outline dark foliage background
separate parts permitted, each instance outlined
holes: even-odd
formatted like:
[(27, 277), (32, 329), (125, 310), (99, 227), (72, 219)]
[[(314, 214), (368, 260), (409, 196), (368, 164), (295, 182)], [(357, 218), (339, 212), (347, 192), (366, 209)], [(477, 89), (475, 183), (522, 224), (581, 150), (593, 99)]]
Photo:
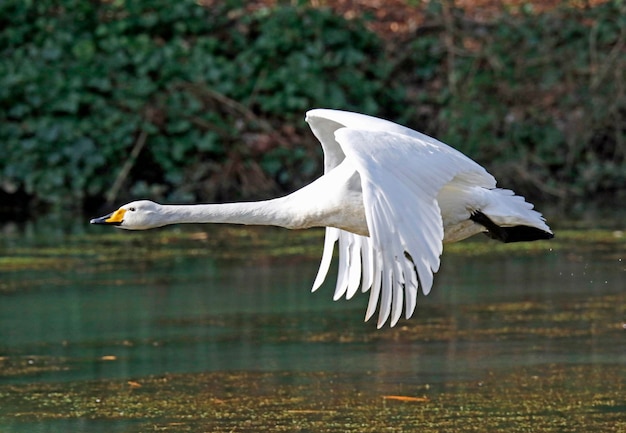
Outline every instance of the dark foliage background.
[(565, 4), (548, 12), (536, 13), (529, 7), (522, 7), (489, 20), (476, 21), (447, 1), (429, 3), (422, 25), (404, 37), (383, 38), (368, 29), (367, 16), (347, 19), (329, 9), (288, 5), (250, 8), (247, 2), (227, 1), (202, 6), (193, 0), (151, 1), (8, 0), (0, 3), (0, 200), (4, 209), (95, 208), (96, 204), (120, 202), (139, 197), (175, 202), (214, 201), (256, 198), (291, 191), (321, 174), (321, 150), (302, 120), (305, 110), (315, 107), (347, 109), (387, 117), (440, 138), (482, 163), (505, 185), (537, 198), (577, 201), (598, 193), (614, 194), (626, 190), (626, 5), (616, 0), (589, 7)]

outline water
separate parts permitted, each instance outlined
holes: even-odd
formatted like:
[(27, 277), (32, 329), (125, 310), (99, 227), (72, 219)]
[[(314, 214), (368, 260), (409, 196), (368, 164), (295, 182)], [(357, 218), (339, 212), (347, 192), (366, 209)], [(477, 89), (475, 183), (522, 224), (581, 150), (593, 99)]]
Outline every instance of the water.
[[(258, 383), (250, 394), (264, 398), (275, 393), (276, 383), (286, 384), (284, 396), (309, 395), (313, 405), (335, 398), (353, 399), (356, 391), (380, 410), (405, 410), (381, 405), (380, 397), (393, 394), (428, 395), (429, 401), (442, 400), (453, 389), (459, 397), (469, 384), (516, 382), (501, 395), (519, 391), (519, 378), (573, 375), (553, 388), (578, 399), (588, 390), (583, 379), (577, 389), (575, 377), (601, 371), (614, 376), (596, 380), (609, 385), (589, 398), (619, 420), (624, 418), (624, 374), (617, 373), (626, 363), (625, 320), (626, 234), (614, 226), (604, 230), (563, 230), (554, 241), (504, 246), (481, 237), (447, 248), (431, 295), (419, 298), (415, 316), (391, 329), (376, 330), (374, 321), (362, 323), (368, 297), (363, 294), (350, 301), (332, 302), (334, 274), (318, 293), (310, 294), (322, 247), (323, 231), (292, 232), (270, 228), (243, 228), (224, 226), (169, 228), (144, 233), (127, 233), (105, 227), (88, 227), (81, 220), (68, 228), (51, 229), (47, 224), (5, 227), (0, 236), (0, 400), (0, 431), (143, 431), (147, 411), (115, 417), (73, 401), (71, 410), (62, 405), (52, 414), (44, 397), (32, 399), (32, 386), (43, 395), (54, 389), (73, 395), (113, 384), (142, 383), (144, 389), (157, 378), (183, 381), (171, 400), (189, 394), (190, 379), (213, 383), (212, 389), (224, 388), (228, 374), (245, 374), (246, 380), (233, 386), (245, 388)], [(213, 424), (184, 424), (182, 431), (257, 431), (282, 425), (279, 418), (251, 426), (232, 424), (208, 417)], [(171, 426), (174, 408), (155, 416), (154, 425)], [(310, 413), (307, 405), (289, 406), (293, 415)], [(338, 431), (367, 431), (346, 421)], [(325, 422), (310, 431), (322, 431), (331, 424)], [(269, 414), (287, 413), (282, 406)], [(285, 406), (292, 401), (277, 399)], [(416, 419), (412, 411), (405, 419)]]

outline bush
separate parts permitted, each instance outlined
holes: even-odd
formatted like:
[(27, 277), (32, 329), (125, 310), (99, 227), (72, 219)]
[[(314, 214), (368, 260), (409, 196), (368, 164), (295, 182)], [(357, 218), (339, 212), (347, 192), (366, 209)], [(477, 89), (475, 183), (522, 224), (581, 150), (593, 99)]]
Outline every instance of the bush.
[(429, 92), (412, 105), (429, 115), (418, 120), (432, 133), (482, 162), (505, 184), (514, 186), (517, 190), (575, 199), (603, 191), (624, 189), (626, 182), (626, 71), (626, 9), (622, 1), (610, 1), (591, 8), (582, 8), (565, 4), (553, 11), (537, 14), (529, 4), (517, 11), (504, 12), (496, 21), (483, 23), (469, 21), (462, 10), (452, 10), (450, 22), (440, 22), (440, 3), (434, 3), (429, 22), (442, 24), (436, 32), (415, 40), (406, 69), (414, 73), (404, 83), (415, 82)]
[(287, 6), (244, 13), (245, 2), (222, 2), (208, 10), (192, 0), (177, 1), (85, 2), (75, 0), (23, 2), (17, 0), (0, 3), (0, 44), (4, 61), (0, 65), (0, 139), (4, 152), (0, 164), (0, 187), (7, 192), (23, 191), (35, 200), (59, 206), (82, 202), (91, 197), (115, 199), (118, 192), (109, 190), (126, 161), (130, 172), (123, 173), (127, 194), (181, 201), (204, 200), (257, 195), (264, 190), (293, 187), (319, 168), (317, 147), (295, 146), (293, 129), (278, 127), (288, 121), (302, 128), (304, 111), (317, 105), (376, 113), (384, 106), (393, 106), (401, 95), (387, 84), (383, 48), (377, 37), (365, 29), (360, 21), (347, 21), (326, 10)]
[(474, 22), (448, 2), (428, 2), (427, 25), (405, 41), (381, 40), (359, 20), (346, 20), (326, 9), (281, 5), (249, 11), (247, 2), (228, 0), (202, 8), (194, 0), (85, 2), (76, 0), (0, 1), (0, 194), (55, 206), (82, 205), (87, 201), (118, 201), (141, 197), (178, 202), (252, 198), (290, 190), (311, 180), (321, 169), (321, 151), (302, 120), (303, 112), (312, 107), (344, 108), (395, 119), (442, 139), (484, 164), (505, 185), (525, 194), (581, 198), (598, 192), (623, 190), (626, 183), (626, 55), (626, 13), (623, 2), (615, 0), (584, 8), (565, 3), (553, 11), (536, 14), (529, 5), (502, 14), (491, 22)]

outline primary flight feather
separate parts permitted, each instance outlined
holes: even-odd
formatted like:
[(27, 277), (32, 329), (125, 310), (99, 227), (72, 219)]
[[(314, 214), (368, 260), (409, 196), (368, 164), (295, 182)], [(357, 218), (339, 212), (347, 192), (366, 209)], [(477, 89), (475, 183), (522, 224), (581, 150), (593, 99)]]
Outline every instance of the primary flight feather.
[(329, 270), (335, 244), (339, 250), (339, 264), (334, 299), (351, 298), (359, 289), (371, 292), (365, 319), (372, 318), (378, 306), (378, 328), (389, 320), (393, 327), (402, 315), (409, 319), (415, 308), (418, 291), (428, 294), (439, 266), (444, 243), (458, 241), (481, 232), (504, 242), (529, 241), (554, 237), (543, 216), (521, 197), (509, 190), (496, 188), (496, 180), (482, 167), (460, 152), (433, 138), (389, 121), (361, 114), (327, 109), (317, 109), (307, 112), (306, 119), (324, 151), (324, 176), (288, 196), (259, 202), (189, 205), (162, 205), (145, 200), (128, 203), (109, 215), (91, 220), (91, 224), (108, 224), (127, 229), (147, 229), (177, 223), (223, 223), (273, 225), (294, 229), (326, 226), (326, 236), (320, 267), (313, 285), (314, 292), (321, 286)]

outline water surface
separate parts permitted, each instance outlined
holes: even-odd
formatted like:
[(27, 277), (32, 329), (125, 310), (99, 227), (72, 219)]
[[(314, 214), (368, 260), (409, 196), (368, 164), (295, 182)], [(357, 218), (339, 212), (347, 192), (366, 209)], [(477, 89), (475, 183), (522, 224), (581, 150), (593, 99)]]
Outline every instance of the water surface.
[(348, 301), (332, 302), (335, 269), (321, 291), (310, 293), (322, 248), (323, 231), (295, 232), (277, 229), (222, 226), (195, 226), (129, 233), (102, 227), (88, 227), (81, 220), (68, 229), (52, 228), (47, 224), (6, 225), (0, 234), (0, 431), (299, 431), (470, 431), (478, 425), (523, 432), (533, 421), (536, 431), (626, 431), (626, 400), (625, 395), (626, 335), (626, 235), (616, 222), (601, 228), (562, 228), (554, 241), (505, 245), (480, 237), (447, 247), (431, 295), (419, 297), (415, 317), (377, 331), (374, 320), (363, 324), (367, 293)]

